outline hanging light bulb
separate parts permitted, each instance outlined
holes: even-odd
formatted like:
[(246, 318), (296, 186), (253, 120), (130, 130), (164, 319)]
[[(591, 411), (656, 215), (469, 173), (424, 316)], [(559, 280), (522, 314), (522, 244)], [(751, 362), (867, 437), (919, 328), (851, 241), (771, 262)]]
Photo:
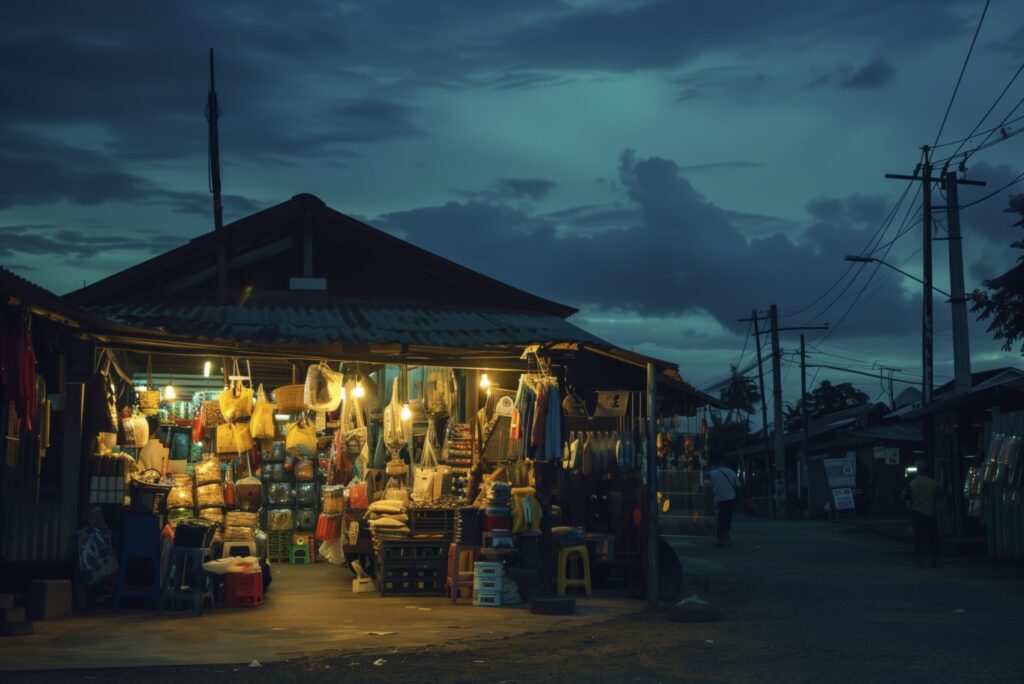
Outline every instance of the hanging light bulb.
[(401, 421), (408, 421), (412, 418), (411, 410), (408, 403), (402, 405), (400, 415)]
[(489, 389), (491, 385), (489, 378), (487, 373), (482, 373), (480, 377), (479, 385), (481, 389)]
[(361, 380), (357, 380), (355, 387), (353, 391), (353, 396), (358, 399), (365, 396), (365, 390), (362, 384)]
[(167, 401), (174, 401), (176, 398), (176, 393), (175, 389), (172, 384), (167, 384), (164, 389), (164, 399)]
[(212, 367), (212, 362), (208, 360), (204, 362), (203, 373), (204, 377), (209, 377), (211, 373)]

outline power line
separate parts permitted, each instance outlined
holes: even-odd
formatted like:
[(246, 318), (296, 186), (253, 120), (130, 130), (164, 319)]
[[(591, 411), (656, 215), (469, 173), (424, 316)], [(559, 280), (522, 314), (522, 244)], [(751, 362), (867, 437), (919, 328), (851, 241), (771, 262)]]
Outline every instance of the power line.
[[(994, 127), (973, 133), (966, 137), (961, 139), (939, 144), (934, 148), (941, 148), (959, 144), (966, 142), (973, 138), (995, 132), (999, 130), (1002, 127), (1024, 120), (1024, 114)], [(951, 157), (946, 158), (938, 162), (939, 164), (955, 155), (951, 155)]]
[(992, 112), (999, 103), (1015, 81), (1024, 69), (1024, 61), (995, 100), (989, 108), (971, 131), (966, 138), (962, 139), (951, 157), (955, 157), (959, 152), (967, 141), (973, 137), (976, 132)]
[(1016, 178), (1005, 185), (1001, 188), (981, 198), (964, 205), (960, 205), (961, 210), (974, 206), (991, 198), (994, 196), (999, 194), (1024, 179), (1024, 173), (1020, 173)]
[(983, 10), (967, 53), (964, 60), (961, 71), (958, 78), (933, 144), (937, 144), (940, 138), (954, 102), (979, 34), (990, 4), (990, 0), (986, 0)]

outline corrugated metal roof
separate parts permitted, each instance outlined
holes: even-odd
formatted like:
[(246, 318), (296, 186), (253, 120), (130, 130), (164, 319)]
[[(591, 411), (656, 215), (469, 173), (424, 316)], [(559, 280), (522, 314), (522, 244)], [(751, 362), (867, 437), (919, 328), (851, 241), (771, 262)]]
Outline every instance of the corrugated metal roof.
[(419, 307), (351, 301), (327, 306), (281, 307), (147, 305), (91, 308), (92, 312), (112, 321), (137, 327), (200, 338), (267, 344), (296, 342), (318, 344), (344, 343), (371, 344), (401, 344), (459, 348), (538, 344), (553, 342), (579, 342), (608, 347), (612, 345), (555, 315)]

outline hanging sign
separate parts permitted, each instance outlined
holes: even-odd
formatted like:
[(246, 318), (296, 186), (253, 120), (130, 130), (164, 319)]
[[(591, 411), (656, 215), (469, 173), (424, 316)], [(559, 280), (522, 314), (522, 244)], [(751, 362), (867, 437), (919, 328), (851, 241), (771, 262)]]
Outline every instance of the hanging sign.
[(852, 487), (856, 486), (856, 459), (849, 456), (845, 458), (829, 459), (824, 459), (823, 462), (829, 487), (833, 489), (839, 487)]
[(853, 493), (851, 488), (835, 488), (832, 491), (836, 511), (845, 510), (851, 510), (855, 508)]
[(597, 403), (594, 414), (595, 417), (621, 417), (625, 416), (629, 399), (629, 393), (626, 391), (599, 391), (597, 394)]

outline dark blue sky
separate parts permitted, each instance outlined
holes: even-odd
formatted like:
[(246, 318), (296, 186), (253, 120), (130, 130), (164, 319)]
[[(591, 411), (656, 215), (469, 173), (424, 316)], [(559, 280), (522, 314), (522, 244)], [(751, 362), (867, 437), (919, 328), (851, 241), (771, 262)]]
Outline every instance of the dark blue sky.
[[(825, 299), (814, 301), (849, 268), (842, 255), (882, 249), (900, 230), (911, 196), (883, 237), (871, 240), (905, 187), (882, 174), (913, 171), (920, 145), (933, 141), (984, 3), (980, 0), (729, 1), (570, 0), (513, 2), (378, 0), (371, 2), (117, 3), (8, 4), (2, 11), (0, 88), (0, 263), (60, 293), (110, 274), (211, 229), (206, 167), (207, 47), (216, 47), (227, 221), (303, 192), (315, 193), (333, 207), (515, 285), (581, 308), (579, 323), (619, 344), (679, 362), (685, 377), (700, 385), (722, 375), (739, 356), (747, 329), (734, 320), (775, 301), (793, 324), (844, 321), (834, 332), (811, 334), (823, 362), (876, 361), (919, 372), (920, 286), (883, 270), (855, 267)], [(1024, 3), (993, 0), (941, 140), (965, 137), (1024, 60)], [(964, 213), (968, 287), (1011, 266), (1012, 217), (1003, 213), (1010, 190)], [(989, 181), (989, 190), (965, 190), (965, 202), (1000, 187), (1021, 173), (1022, 135), (976, 153), (968, 162), (968, 177)], [(919, 274), (921, 234), (911, 227), (889, 250), (886, 259)], [(937, 298), (937, 380), (951, 376), (948, 306)], [(972, 322), (975, 365), (1004, 365), (1020, 355), (1005, 354)], [(1014, 84), (989, 119), (994, 124), (1024, 96), (1024, 78)], [(936, 284), (947, 287), (946, 243), (935, 243)], [(875, 398), (879, 382), (829, 373), (834, 380), (854, 380)]]

